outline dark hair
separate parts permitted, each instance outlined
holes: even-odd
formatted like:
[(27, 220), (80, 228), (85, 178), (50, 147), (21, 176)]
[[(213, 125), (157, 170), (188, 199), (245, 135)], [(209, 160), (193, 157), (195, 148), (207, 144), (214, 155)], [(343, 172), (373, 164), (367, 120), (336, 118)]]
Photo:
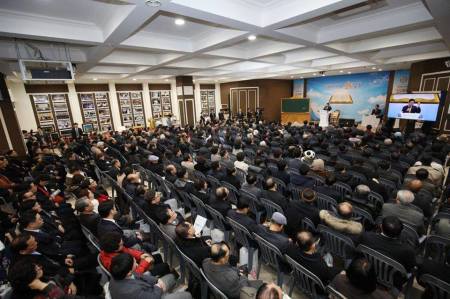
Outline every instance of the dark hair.
[(188, 223), (189, 222), (182, 222), (178, 224), (175, 229), (175, 232), (177, 236), (184, 239), (185, 238), (188, 236), (188, 232), (190, 227)]
[(244, 152), (241, 152), (237, 153), (236, 157), (237, 161), (244, 161), (245, 157), (245, 153)]
[(299, 173), (302, 175), (306, 175), (309, 172), (310, 168), (307, 164), (301, 164), (299, 169)]
[(409, 102), (412, 102), (410, 101), (415, 102), (415, 99), (409, 99), (408, 103)]
[(245, 197), (241, 197), (237, 202), (237, 209), (241, 210), (242, 209), (249, 208), (250, 202), (249, 204), (249, 200)]
[(25, 200), (27, 201), (22, 201), (20, 204), (20, 214), (21, 214), (28, 210), (32, 210), (37, 201), (35, 200)]
[(108, 232), (106, 233), (100, 237), (100, 248), (104, 251), (108, 253), (112, 253), (116, 251), (119, 247), (120, 242), (122, 238), (121, 234), (117, 232)]
[(37, 212), (36, 212), (32, 210), (28, 210), (22, 213), (21, 213), (19, 221), (20, 225), (22, 229), (26, 228), (30, 223), (34, 223), (36, 220), (36, 218)]
[(325, 179), (325, 181), (326, 185), (330, 186), (334, 184), (337, 181), (336, 178), (335, 174), (331, 173), (328, 173)]
[(256, 184), (257, 178), (254, 174), (248, 174), (246, 177), (246, 182), (250, 185), (254, 184), (255, 182)]
[(183, 178), (185, 175), (187, 171), (185, 167), (182, 167), (178, 169), (177, 172), (177, 177), (179, 178)]
[(230, 167), (228, 168), (227, 169), (227, 175), (233, 175), (234, 174), (236, 170), (235, 167)]
[(167, 209), (158, 209), (156, 213), (156, 216), (160, 223), (165, 224), (163, 225), (167, 224), (170, 217), (168, 213), (169, 207), (165, 208)]
[(388, 216), (383, 218), (382, 223), (382, 230), (385, 235), (392, 238), (397, 238), (400, 236), (401, 232), (403, 229), (403, 224), (398, 217), (392, 216)]
[(346, 270), (346, 275), (351, 284), (355, 287), (363, 291), (367, 294), (371, 293), (376, 290), (377, 279), (375, 269), (372, 264), (367, 258), (363, 257), (358, 257), (352, 260), (352, 261)]
[(113, 257), (111, 261), (110, 272), (112, 276), (115, 280), (121, 280), (125, 279), (128, 273), (132, 270), (134, 263), (134, 259), (130, 254), (126, 253), (122, 253)]
[[(311, 232), (307, 231), (301, 231), (297, 233), (296, 238), (296, 244), (299, 246), (300, 250), (305, 251), (310, 250), (311, 246), (314, 244), (315, 240)], [(305, 234), (307, 235), (303, 237), (300, 235), (303, 235)]]
[(194, 186), (197, 191), (200, 191), (204, 186), (206, 182), (206, 181), (202, 179), (196, 179), (194, 182)]
[(188, 161), (190, 157), (191, 157), (189, 153), (185, 153), (184, 155), (183, 153), (183, 161)]
[(37, 276), (36, 265), (28, 259), (21, 259), (13, 264), (10, 268), (8, 272), (8, 279), (14, 291), (16, 291), (19, 293), (25, 292), (29, 289), (29, 285), (32, 281), (36, 279)]
[(432, 160), (432, 156), (428, 154), (424, 154), (420, 160), (423, 164), (423, 165), (428, 166), (431, 164)]
[(211, 169), (216, 170), (218, 170), (219, 169), (220, 165), (219, 161), (215, 161), (211, 163)]
[(217, 154), (219, 150), (220, 149), (216, 146), (213, 146), (211, 149), (211, 154)]
[(287, 165), (287, 164), (285, 160), (281, 160), (277, 162), (277, 167), (279, 171), (281, 171), (285, 170), (285, 169)]
[(381, 168), (383, 170), (388, 170), (390, 166), (390, 165), (389, 161), (385, 160), (380, 160), (378, 163), (379, 168)]
[(101, 202), (98, 207), (98, 214), (103, 218), (107, 217), (110, 213), (112, 209), (113, 211), (114, 206), (114, 202), (111, 200), (106, 200), (108, 201)]
[(28, 233), (24, 232), (14, 238), (11, 243), (10, 247), (13, 252), (18, 253), (23, 250), (25, 250), (28, 246), (27, 242), (28, 242), (31, 237), (32, 236)]
[(316, 192), (312, 189), (310, 188), (306, 188), (302, 191), (301, 196), (302, 200), (309, 202), (310, 202), (314, 201), (316, 197)]
[(429, 174), (428, 170), (424, 168), (419, 168), (416, 172), (416, 177), (420, 180), (424, 180), (428, 178)]
[(221, 149), (220, 152), (220, 156), (223, 157), (226, 155), (227, 151), (226, 149)]

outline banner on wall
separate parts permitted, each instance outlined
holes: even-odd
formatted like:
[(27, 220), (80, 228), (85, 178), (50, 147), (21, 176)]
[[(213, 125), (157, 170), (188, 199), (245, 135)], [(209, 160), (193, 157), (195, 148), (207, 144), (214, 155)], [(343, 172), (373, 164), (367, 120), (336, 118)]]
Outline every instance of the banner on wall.
[(354, 119), (361, 122), (363, 115), (369, 115), (373, 107), (378, 103), (382, 109), (386, 101), (389, 77), (389, 72), (374, 72), (372, 73), (367, 73), (337, 76), (323, 77), (308, 79), (307, 90), (306, 96), (310, 98), (311, 116), (311, 120), (319, 120), (319, 113), (327, 102), (329, 102), (333, 111), (340, 110), (340, 118)]
[(304, 92), (304, 79), (296, 79), (298, 80), (293, 80), (293, 97), (304, 97), (303, 90)]
[(409, 79), (410, 75), (410, 71), (408, 70), (397, 70), (395, 72), (393, 85), (392, 94), (398, 94), (407, 93)]

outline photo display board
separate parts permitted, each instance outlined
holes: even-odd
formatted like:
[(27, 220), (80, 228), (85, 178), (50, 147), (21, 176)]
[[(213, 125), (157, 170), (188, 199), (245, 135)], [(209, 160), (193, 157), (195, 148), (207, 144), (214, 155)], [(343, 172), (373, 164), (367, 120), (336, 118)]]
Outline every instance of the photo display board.
[(126, 128), (135, 127), (145, 127), (145, 116), (143, 104), (142, 93), (141, 91), (122, 91), (117, 93), (118, 98), (119, 102), (119, 106), (122, 123)]
[(108, 92), (79, 92), (78, 95), (81, 110), (84, 124), (92, 124), (95, 131), (107, 131), (113, 128)]
[(150, 93), (150, 98), (152, 111), (152, 115), (153, 119), (157, 120), (162, 118), (163, 117), (167, 117), (171, 115), (172, 115), (171, 94), (170, 90), (151, 90)]
[(201, 110), (202, 114), (206, 113), (208, 114), (212, 113), (216, 114), (215, 99), (215, 90), (213, 89), (201, 89), (200, 92), (201, 106)]
[(72, 119), (70, 107), (68, 101), (68, 95), (65, 93), (56, 93), (52, 94), (34, 94), (30, 95), (33, 106), (34, 113), (38, 124), (45, 132), (58, 132), (62, 136), (67, 136), (71, 134), (72, 124)]

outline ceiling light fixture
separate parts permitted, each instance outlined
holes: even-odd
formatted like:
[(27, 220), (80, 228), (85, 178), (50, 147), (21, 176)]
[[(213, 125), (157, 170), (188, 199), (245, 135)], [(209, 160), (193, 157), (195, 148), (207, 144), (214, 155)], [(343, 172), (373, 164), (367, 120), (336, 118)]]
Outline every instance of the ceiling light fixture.
[(256, 40), (256, 35), (249, 35), (248, 38), (248, 40), (252, 41)]
[(345, 71), (341, 70), (338, 72), (342, 73)]
[(303, 79), (305, 77), (301, 76), (300, 79)]
[(95, 81), (99, 80), (97, 78), (93, 78), (94, 82)]
[(376, 68), (377, 67), (372, 67), (372, 70), (375, 70)]
[(313, 72), (313, 76), (316, 76), (318, 74), (314, 73)]
[(161, 1), (159, 0), (146, 0), (145, 3), (148, 6), (153, 7), (157, 7), (161, 6)]
[(165, 79), (166, 82), (170, 81), (168, 80), (170, 79)]
[(294, 78), (294, 76), (290, 76), (290, 78)]
[(381, 67), (380, 69), (379, 67), (378, 71), (382, 71)]
[(138, 79), (134, 78), (131, 80), (135, 81)]
[(185, 20), (181, 18), (177, 18), (176, 20), (175, 18), (175, 24), (179, 26), (181, 26), (185, 24)]
[(324, 75), (326, 74), (322, 74), (322, 77), (326, 76)]
[(346, 73), (350, 74), (353, 72), (350, 71)]

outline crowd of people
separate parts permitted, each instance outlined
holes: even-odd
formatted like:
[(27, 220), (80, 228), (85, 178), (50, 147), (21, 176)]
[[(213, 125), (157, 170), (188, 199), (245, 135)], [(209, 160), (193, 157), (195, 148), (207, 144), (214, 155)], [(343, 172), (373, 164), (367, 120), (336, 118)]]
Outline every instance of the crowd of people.
[[(257, 279), (253, 270), (239, 263), (239, 246), (230, 240), (214, 241), (210, 235), (196, 231), (193, 224), (198, 212), (195, 205), (184, 202), (183, 194), (199, 199), (206, 205), (277, 247), (282, 254), (288, 256), (347, 298), (394, 298), (399, 294), (377, 283), (376, 264), (355, 249), (344, 261), (326, 249), (319, 227), (324, 226), (352, 241), (355, 247), (362, 244), (398, 262), (421, 283), (420, 276), (429, 274), (450, 284), (450, 258), (440, 262), (420, 246), (421, 237), (436, 235), (447, 241), (446, 254), (450, 249), (450, 189), (445, 184), (444, 164), (450, 151), (450, 145), (446, 136), (426, 135), (417, 130), (407, 136), (386, 127), (362, 130), (355, 127), (329, 127), (325, 129), (307, 123), (297, 126), (241, 118), (235, 120), (213, 119), (203, 121), (195, 127), (159, 126), (155, 129), (133, 129), (117, 132), (78, 134), (71, 140), (62, 139), (55, 145), (42, 134), (25, 133), (28, 157), (22, 159), (12, 150), (0, 156), (0, 194), (2, 198), (0, 247), (0, 279), (10, 298), (102, 298), (106, 295), (101, 275), (96, 269), (100, 263), (110, 277), (106, 290), (114, 298), (200, 298), (199, 284), (190, 277), (187, 290), (176, 288), (180, 273), (164, 261), (150, 232), (142, 230), (137, 222), (141, 217), (123, 195), (112, 197), (101, 176), (110, 177), (149, 218), (202, 270), (207, 278), (229, 298), (283, 298), (280, 286)], [(82, 229), (87, 229), (98, 241), (100, 253), (92, 248)], [(263, 199), (275, 204), (281, 209), (269, 216), (264, 208)], [(331, 198), (336, 203), (327, 209), (318, 206), (319, 196)], [(279, 260), (280, 271), (289, 275), (293, 267), (284, 259)], [(401, 292), (407, 278), (399, 276), (395, 278), (395, 288)], [(420, 239), (403, 238), (405, 229), (413, 230)], [(431, 298), (426, 283), (423, 297)], [(348, 187), (348, 192), (342, 192), (336, 185)], [(249, 243), (257, 249), (258, 243), (252, 238)], [(317, 290), (320, 295), (327, 296), (326, 290)], [(362, 217), (355, 211), (362, 211), (368, 216)], [(159, 182), (148, 180), (148, 174)]]

